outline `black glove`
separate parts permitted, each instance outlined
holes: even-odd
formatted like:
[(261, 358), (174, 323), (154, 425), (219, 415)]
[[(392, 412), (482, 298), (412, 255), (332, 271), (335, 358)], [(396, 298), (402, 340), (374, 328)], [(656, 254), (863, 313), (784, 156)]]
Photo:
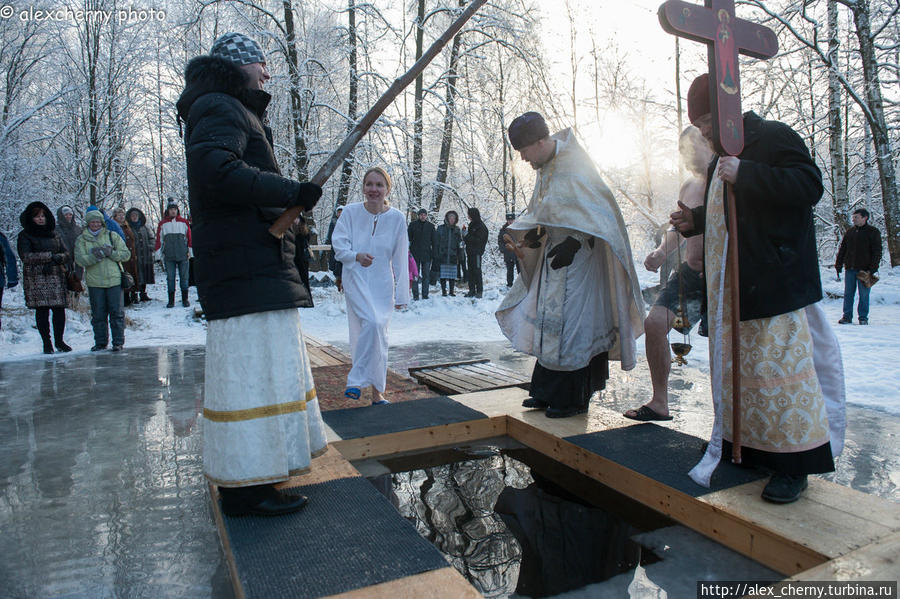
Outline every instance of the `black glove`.
[(105, 256), (103, 249), (100, 247), (95, 247), (90, 250), (95, 259), (99, 261), (103, 260)]
[(322, 188), (317, 184), (309, 182), (303, 182), (300, 185), (295, 204), (294, 205), (300, 206), (306, 211), (311, 210), (317, 203), (322, 194)]
[(524, 240), (527, 244), (529, 248), (534, 249), (538, 248), (541, 244), (540, 239), (546, 234), (546, 230), (542, 227), (537, 227), (526, 232), (524, 236)]
[(113, 251), (113, 247), (110, 245), (106, 245), (102, 247), (102, 251), (105, 257), (110, 257)]
[(67, 253), (54, 253), (51, 258), (54, 264), (62, 264), (66, 262), (67, 257)]
[(571, 265), (574, 259), (575, 254), (581, 247), (581, 243), (569, 235), (565, 240), (554, 247), (547, 254), (548, 258), (552, 258), (550, 265), (552, 269), (556, 270)]

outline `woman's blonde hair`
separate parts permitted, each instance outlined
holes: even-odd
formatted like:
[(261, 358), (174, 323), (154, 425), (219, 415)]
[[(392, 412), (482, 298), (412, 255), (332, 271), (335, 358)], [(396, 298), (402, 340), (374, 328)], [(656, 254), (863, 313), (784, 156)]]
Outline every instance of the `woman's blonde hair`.
[[(387, 187), (387, 193), (390, 193), (392, 186), (392, 181), (390, 176), (385, 169), (377, 166), (369, 168), (365, 173), (362, 179), (364, 183), (369, 174), (373, 173), (377, 173), (383, 177), (386, 183)], [(387, 198), (385, 198), (385, 206), (391, 206)]]

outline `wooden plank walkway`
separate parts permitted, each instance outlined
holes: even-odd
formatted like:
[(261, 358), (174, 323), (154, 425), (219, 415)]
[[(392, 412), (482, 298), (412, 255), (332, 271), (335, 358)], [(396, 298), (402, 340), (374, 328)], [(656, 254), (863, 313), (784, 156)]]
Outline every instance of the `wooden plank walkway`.
[(306, 343), (308, 356), (309, 356), (311, 367), (332, 366), (351, 363), (351, 357), (336, 348), (310, 336), (304, 335), (304, 339)]
[(418, 382), (440, 393), (451, 394), (470, 393), (487, 390), (522, 386), (530, 383), (530, 379), (517, 372), (492, 363), (487, 359), (421, 366), (408, 369), (410, 375)]

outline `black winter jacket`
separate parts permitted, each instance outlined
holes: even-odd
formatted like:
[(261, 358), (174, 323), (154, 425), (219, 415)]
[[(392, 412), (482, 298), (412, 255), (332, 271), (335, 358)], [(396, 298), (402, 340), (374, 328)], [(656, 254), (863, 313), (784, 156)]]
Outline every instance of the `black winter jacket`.
[(271, 97), (264, 91), (246, 89), (244, 74), (235, 64), (217, 57), (201, 56), (190, 60), (185, 72), (186, 86), (177, 103), (179, 118), (185, 122), (185, 143), (196, 282), (206, 317), (211, 320), (267, 311), (310, 306), (310, 298), (296, 267), (294, 232), (289, 230), (280, 241), (268, 233), (268, 228), (286, 208), (299, 203), (300, 183), (281, 176), (274, 153), (271, 129), (263, 125), (266, 108)]
[(881, 260), (882, 248), (882, 241), (880, 231), (868, 223), (860, 227), (854, 226), (847, 230), (841, 242), (835, 263), (838, 269), (845, 267), (849, 269), (873, 272), (877, 271)]
[[(449, 225), (447, 217), (445, 214), (445, 222), (437, 227), (435, 231), (434, 240), (433, 263), (438, 266), (441, 264), (455, 264), (459, 263), (460, 245), (462, 241), (462, 235), (460, 229), (457, 225)], [(446, 214), (455, 213), (455, 211), (451, 211)]]
[[(780, 122), (764, 120), (751, 111), (744, 115), (745, 146), (741, 154), (737, 180), (734, 185), (737, 212), (740, 280), (740, 320), (745, 321), (788, 313), (819, 301), (822, 294), (812, 210), (823, 194), (822, 176), (801, 137), (788, 126)], [(693, 209), (694, 230), (686, 235), (700, 234), (704, 232), (706, 201), (703, 206)], [(707, 189), (715, 171), (715, 159), (708, 168)]]
[(475, 256), (479, 256), (483, 254), (487, 244), (489, 233), (487, 228), (482, 220), (471, 220), (469, 224), (467, 233), (465, 236), (465, 248), (467, 255)]
[(410, 251), (415, 259), (420, 262), (432, 260), (433, 255), (433, 247), (435, 228), (433, 224), (427, 220), (423, 222), (417, 218), (408, 225), (408, 235), (410, 246)]

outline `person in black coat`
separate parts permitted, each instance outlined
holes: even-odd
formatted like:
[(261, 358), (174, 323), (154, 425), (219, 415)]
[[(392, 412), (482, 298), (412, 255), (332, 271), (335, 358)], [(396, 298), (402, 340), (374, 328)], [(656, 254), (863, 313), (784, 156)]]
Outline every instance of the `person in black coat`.
[(462, 241), (462, 235), (458, 226), (458, 212), (451, 210), (445, 214), (444, 222), (435, 229), (433, 248), (433, 258), (439, 269), (439, 277), (443, 296), (448, 296), (447, 285), (449, 281), (449, 295), (454, 296), (460, 245)]
[(273, 485), (309, 468), (312, 456), (325, 452), (324, 430), (296, 308), (312, 305), (295, 262), (295, 232), (290, 229), (279, 239), (268, 230), (286, 208), (297, 206), (310, 211), (320, 199), (322, 189), (314, 183), (295, 181), (282, 176), (276, 160), (271, 129), (266, 124), (266, 109), (272, 97), (262, 89), (270, 77), (260, 45), (241, 33), (227, 33), (215, 41), (209, 54), (191, 59), (185, 70), (185, 88), (176, 104), (180, 121), (185, 122), (184, 137), (197, 289), (208, 322), (204, 409), (204, 472), (219, 487), (223, 511), (230, 516), (249, 514), (276, 515), (297, 511), (307, 502), (305, 497), (282, 494)]
[(470, 207), (467, 211), (469, 222), (468, 230), (465, 236), (465, 247), (468, 269), (469, 292), (466, 297), (482, 298), (483, 293), (482, 259), (489, 236), (488, 229), (481, 219), (480, 212), (476, 207)]
[[(719, 292), (731, 270), (720, 254), (726, 246), (725, 232), (719, 227), (706, 228), (706, 222), (728, 224), (728, 207), (720, 193), (734, 193), (736, 211), (739, 273), (740, 331), (741, 355), (741, 450), (743, 464), (767, 468), (774, 473), (762, 493), (762, 499), (776, 503), (795, 502), (807, 487), (807, 474), (834, 471), (832, 444), (838, 453), (843, 444), (843, 377), (837, 340), (817, 302), (823, 298), (812, 211), (823, 194), (822, 176), (800, 135), (782, 122), (764, 120), (751, 111), (743, 114), (744, 148), (738, 156), (717, 156), (708, 167), (703, 206), (691, 209), (679, 202), (680, 211), (671, 214), (671, 223), (685, 236), (704, 234), (705, 300), (715, 302), (716, 310), (710, 310), (710, 354), (730, 343), (729, 313), (732, 307), (728, 292)], [(688, 93), (688, 117), (710, 143), (714, 142), (709, 75), (704, 74), (695, 79)], [(731, 454), (731, 415), (724, 416), (724, 437), (711, 439), (705, 458), (692, 472), (692, 477), (708, 479), (720, 448), (722, 456)], [(723, 348), (720, 360), (711, 355), (712, 375), (730, 378), (734, 365)], [(722, 412), (730, 407), (730, 384), (718, 395)], [(802, 419), (806, 432), (798, 436), (792, 423)], [(774, 359), (779, 369), (769, 367)]]
[[(333, 273), (338, 291), (343, 292), (342, 279), (343, 264), (335, 258), (333, 248), (328, 251), (328, 262), (329, 270)], [(342, 205), (338, 205), (335, 209), (329, 226), (325, 243), (331, 246), (333, 233), (339, 218), (344, 208)]]
[[(417, 212), (417, 218), (408, 225), (408, 235), (410, 246), (410, 251), (416, 263), (421, 283), (421, 299), (428, 299), (433, 256), (433, 248), (435, 229), (434, 225), (427, 218), (428, 214), (426, 209), (422, 208)], [(419, 282), (413, 280), (412, 284), (413, 300), (419, 300)]]
[(862, 271), (873, 274), (878, 270), (882, 253), (882, 242), (880, 230), (868, 224), (869, 212), (861, 208), (854, 211), (851, 218), (854, 226), (847, 230), (841, 242), (834, 266), (838, 273), (846, 266), (843, 311), (839, 324), (852, 324), (853, 305), (857, 288), (859, 292), (858, 317), (860, 325), (868, 325), (869, 301), (870, 289), (856, 276)]
[[(72, 348), (63, 340), (66, 323), (66, 272), (70, 254), (62, 238), (56, 230), (55, 219), (46, 205), (38, 201), (29, 204), (20, 216), (21, 231), (17, 238), (17, 252), (23, 264), (22, 276), (26, 306), (35, 310), (35, 322), (43, 343), (43, 353), (54, 354), (54, 344), (59, 352), (69, 352)], [(50, 337), (50, 315), (52, 311), (53, 344)]]

